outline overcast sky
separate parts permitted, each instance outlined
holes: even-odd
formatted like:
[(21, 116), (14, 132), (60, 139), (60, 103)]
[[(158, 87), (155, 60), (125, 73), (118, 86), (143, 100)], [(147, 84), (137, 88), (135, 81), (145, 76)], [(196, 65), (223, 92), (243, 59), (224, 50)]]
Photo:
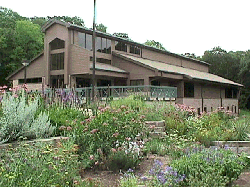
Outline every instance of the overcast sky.
[[(250, 28), (249, 24), (250, 12), (250, 0), (124, 0), (96, 0), (97, 4), (97, 12), (96, 23), (102, 23), (109, 28), (106, 31), (112, 34), (115, 32), (123, 32), (128, 33), (129, 37), (136, 42), (143, 43), (147, 40), (154, 40), (162, 43), (165, 48), (171, 52), (180, 54), (187, 53), (194, 53), (199, 56), (203, 54), (205, 50), (209, 50), (216, 46), (219, 46), (228, 51), (246, 50), (250, 49)], [(22, 16), (29, 17), (38, 17), (55, 16), (77, 16), (82, 18), (88, 28), (92, 27), (93, 17), (93, 4), (94, 0), (73, 0), (69, 1), (47, 0), (40, 1), (28, 0), (2, 0), (0, 6), (6, 7), (18, 13)]]

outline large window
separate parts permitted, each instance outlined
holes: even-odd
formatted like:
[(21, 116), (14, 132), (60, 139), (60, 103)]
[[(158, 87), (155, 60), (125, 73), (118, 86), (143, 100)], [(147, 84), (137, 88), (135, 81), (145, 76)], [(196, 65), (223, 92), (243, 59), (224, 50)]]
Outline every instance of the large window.
[(184, 83), (184, 97), (194, 97), (194, 84), (192, 83)]
[(229, 87), (225, 89), (225, 98), (237, 98), (237, 96), (238, 90), (235, 88), (234, 88)]
[[(42, 83), (42, 77), (38, 77), (40, 78), (30, 78), (26, 79), (26, 82), (29, 83), (34, 83), (34, 84), (38, 83)], [(18, 82), (19, 84), (23, 84), (24, 83), (24, 79), (19, 79)]]
[[(96, 37), (96, 51), (98, 52), (111, 54), (111, 40), (107, 39), (108, 38)], [(81, 33), (79, 31), (78, 35), (79, 39), (78, 42), (79, 46), (83, 47), (89, 50), (92, 50), (92, 35), (83, 33)]]
[(130, 45), (130, 53), (136, 54), (140, 55), (141, 51), (141, 48), (138, 47), (133, 45)]
[(139, 86), (144, 85), (144, 80), (143, 79), (140, 79), (136, 80), (131, 80), (130, 83), (131, 86)]
[(127, 44), (123, 42), (119, 42), (121, 41), (117, 42), (119, 41), (115, 41), (115, 50), (127, 52)]
[(64, 41), (57, 38), (55, 39), (51, 42), (50, 41), (50, 46), (51, 50), (61, 49), (65, 47), (65, 42)]
[(55, 54), (51, 54), (51, 70), (63, 70), (64, 68), (64, 53), (59, 53)]

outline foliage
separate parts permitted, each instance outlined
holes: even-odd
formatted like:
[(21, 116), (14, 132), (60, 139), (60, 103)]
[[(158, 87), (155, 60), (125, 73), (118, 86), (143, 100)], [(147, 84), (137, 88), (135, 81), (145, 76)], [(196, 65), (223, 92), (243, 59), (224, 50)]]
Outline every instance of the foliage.
[(72, 108), (64, 106), (54, 104), (48, 108), (48, 110), (50, 121), (53, 126), (57, 127), (55, 133), (56, 136), (60, 135), (64, 135), (61, 130), (58, 129), (62, 126), (63, 126), (67, 127), (70, 126), (78, 121), (80, 122), (83, 121), (89, 117), (91, 116), (89, 116), (84, 114), (83, 111), (80, 110), (76, 108)]
[(155, 40), (148, 40), (143, 44), (153, 47), (166, 51), (166, 50), (160, 42), (156, 42)]
[[(143, 135), (144, 129), (143, 124), (144, 120), (144, 116), (140, 115), (137, 111), (132, 109), (135, 106), (129, 107), (125, 105), (121, 105), (120, 107), (99, 107), (98, 111), (96, 116), (92, 116), (84, 121), (76, 121), (67, 127), (60, 127), (63, 133), (73, 133), (76, 138), (76, 142), (80, 147), (79, 151), (80, 157), (83, 161), (86, 167), (89, 167), (96, 163), (106, 162), (107, 158), (112, 158), (107, 156), (114, 152), (121, 150), (126, 150), (125, 147), (129, 148), (129, 142), (134, 140), (139, 133), (142, 137)], [(121, 104), (121, 100), (117, 106)], [(119, 152), (119, 154), (123, 154), (123, 152)], [(128, 158), (124, 157), (124, 159), (130, 159)], [(112, 155), (116, 157), (116, 154)], [(130, 157), (130, 155), (127, 156)]]
[(27, 100), (28, 98), (25, 92), (21, 92), (23, 93), (18, 97), (15, 95), (8, 94), (6, 93), (3, 97), (1, 102), (2, 108), (2, 115), (0, 118), (0, 139), (2, 143), (7, 142), (14, 141), (21, 137), (29, 139), (47, 137), (51, 135), (54, 129), (51, 125), (47, 114), (42, 112), (38, 115), (36, 114), (39, 109), (39, 96), (32, 99)]
[(128, 34), (126, 33), (113, 33), (114, 36), (122, 38), (129, 39)]
[(54, 17), (47, 16), (47, 20), (49, 20), (54, 19), (63, 21), (67, 23), (67, 22), (73, 24), (84, 27), (85, 26), (84, 22), (82, 18), (76, 16), (72, 17), (66, 16), (52, 16)]
[(134, 168), (139, 164), (140, 160), (140, 155), (137, 154), (132, 152), (126, 152), (126, 150), (122, 149), (124, 150), (111, 150), (111, 154), (108, 155), (108, 164), (107, 162), (108, 169), (112, 170), (113, 171), (119, 171), (120, 169), (125, 170), (129, 169), (130, 168)]
[(23, 143), (18, 147), (14, 148), (8, 148), (0, 152), (0, 186), (34, 186), (32, 187), (41, 186), (73, 186), (73, 183), (78, 184), (82, 181), (76, 178), (78, 174), (79, 167), (77, 159), (76, 150), (76, 146), (73, 142), (73, 140), (68, 140), (60, 142), (58, 148), (56, 148), (50, 144), (38, 143), (31, 145)]
[(108, 32), (107, 31), (107, 27), (103, 24), (102, 23), (94, 25), (96, 26), (96, 30), (100, 31), (104, 33)]
[(133, 170), (131, 169), (129, 169), (124, 175), (121, 179), (120, 182), (120, 187), (137, 187), (139, 186), (138, 183), (139, 182), (136, 176), (133, 174)]
[(156, 160), (153, 166), (149, 171), (149, 175), (152, 175), (154, 179), (149, 182), (151, 185), (149, 186), (179, 186), (185, 178), (185, 175), (179, 174), (174, 168), (167, 166), (168, 167), (164, 167), (162, 162), (158, 160)]
[(171, 166), (177, 169), (180, 174), (185, 174), (186, 178), (184, 181), (184, 186), (225, 186), (226, 184), (236, 180), (245, 167), (244, 157), (239, 157), (235, 154), (229, 150), (219, 149), (205, 149), (201, 147), (197, 147), (195, 148), (186, 150), (186, 154), (179, 159), (172, 161)]

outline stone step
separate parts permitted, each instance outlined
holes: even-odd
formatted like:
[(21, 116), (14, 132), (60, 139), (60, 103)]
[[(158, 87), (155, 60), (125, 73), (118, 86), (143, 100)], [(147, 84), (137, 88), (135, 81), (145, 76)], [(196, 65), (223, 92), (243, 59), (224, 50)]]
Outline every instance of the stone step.
[(150, 131), (149, 136), (153, 138), (158, 138), (166, 136), (166, 133), (164, 132), (151, 132)]
[(160, 132), (165, 132), (165, 127), (156, 127), (152, 130), (155, 130), (153, 131), (157, 133)]
[(145, 125), (148, 127), (152, 126), (159, 127), (165, 127), (165, 121), (163, 120), (161, 121), (145, 121)]

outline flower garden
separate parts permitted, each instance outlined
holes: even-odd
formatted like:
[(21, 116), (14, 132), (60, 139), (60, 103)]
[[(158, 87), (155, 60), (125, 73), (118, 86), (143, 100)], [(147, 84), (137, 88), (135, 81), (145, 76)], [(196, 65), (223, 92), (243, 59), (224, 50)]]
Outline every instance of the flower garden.
[[(6, 88), (2, 88), (0, 98), (0, 144), (11, 143), (7, 147), (0, 149), (0, 186), (106, 186), (98, 179), (85, 178), (82, 173), (86, 171), (111, 171), (120, 175), (119, 186), (123, 187), (146, 186), (227, 186), (237, 179), (242, 172), (248, 169), (249, 161), (245, 154), (237, 155), (226, 146), (222, 148), (216, 147), (210, 147), (212, 141), (220, 140), (224, 141), (235, 140), (249, 140), (249, 114), (244, 110), (239, 117), (221, 108), (213, 112), (197, 115), (193, 108), (182, 105), (172, 105), (162, 102), (146, 103), (142, 96), (132, 96), (116, 100), (110, 100), (106, 102), (97, 102), (79, 106), (69, 105), (69, 100), (59, 99), (48, 104), (42, 95), (38, 93), (28, 93), (22, 89), (15, 89), (7, 92)], [(136, 171), (141, 164), (149, 155), (168, 157), (170, 161), (167, 165), (160, 160), (155, 159), (149, 170), (139, 175)], [(145, 125), (145, 121), (160, 121), (165, 120), (164, 136), (152, 138), (151, 134), (158, 127)], [(66, 137), (56, 144), (39, 142), (27, 143), (28, 140), (57, 137)], [(11, 142), (19, 142), (18, 146), (12, 146)]]

